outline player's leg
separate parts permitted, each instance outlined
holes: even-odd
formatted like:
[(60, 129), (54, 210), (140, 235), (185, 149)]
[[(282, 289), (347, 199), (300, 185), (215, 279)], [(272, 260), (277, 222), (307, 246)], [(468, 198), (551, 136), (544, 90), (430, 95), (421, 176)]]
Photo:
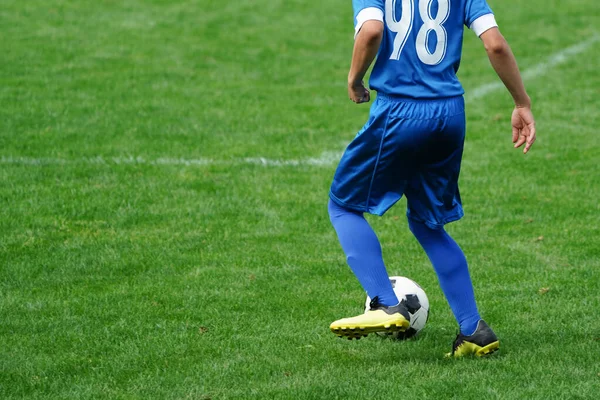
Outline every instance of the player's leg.
[(460, 332), (465, 335), (472, 335), (475, 331), (480, 318), (475, 299), (473, 287), (468, 268), (467, 261), (463, 252), (459, 246), (443, 228), (433, 229), (429, 227), (424, 223), (409, 219), (409, 225), (410, 229), (425, 251), (431, 262), (438, 277), (440, 285), (445, 296), (460, 327)]
[(385, 134), (385, 127), (388, 114), (387, 104), (378, 99), (373, 105), (369, 121), (348, 147), (343, 155), (333, 180), (328, 207), (330, 218), (345, 254), (348, 264), (367, 293), (373, 299), (370, 311), (355, 317), (341, 319), (332, 323), (330, 327), (335, 334), (351, 338), (359, 338), (371, 332), (386, 331), (405, 331), (409, 325), (409, 315), (404, 305), (400, 305), (393, 290), (382, 256), (381, 248), (378, 238), (364, 217), (363, 212), (372, 212), (369, 199), (373, 183), (373, 177), (381, 160), (380, 153)]
[(380, 243), (376, 235), (362, 213), (341, 207), (329, 199), (328, 209), (331, 222), (336, 232), (349, 266), (371, 299), (377, 298), (380, 304), (386, 306), (393, 306), (399, 302), (393, 290), (383, 259)]
[(465, 121), (463, 103), (461, 97), (444, 101), (431, 102), (426, 108), (440, 115), (439, 128), (426, 145), (421, 147), (419, 173), (410, 181), (405, 190), (408, 201), (408, 215), (410, 228), (431, 261), (438, 277), (440, 285), (460, 327), (460, 333), (455, 342), (452, 354), (458, 356), (469, 354), (484, 355), (498, 348), (499, 342), (491, 330), (480, 317), (475, 300), (473, 287), (466, 259), (463, 251), (444, 229), (445, 224), (460, 219), (463, 214), (458, 184), (465, 134)]
[(452, 352), (447, 355), (458, 357), (474, 354), (480, 356), (495, 352), (499, 347), (499, 341), (494, 333), (480, 316), (476, 304), (473, 287), (466, 259), (462, 250), (449, 234), (442, 227), (432, 228), (425, 223), (409, 218), (409, 227), (425, 251), (431, 262), (438, 277), (440, 286), (460, 327), (460, 332), (453, 344)]
[(383, 261), (380, 243), (375, 233), (361, 213), (344, 208), (330, 200), (328, 207), (330, 218), (346, 256), (348, 264), (363, 287), (372, 299), (370, 310), (357, 316), (334, 321), (330, 326), (331, 331), (340, 337), (359, 338), (373, 332), (396, 331), (405, 331), (409, 326), (410, 317), (404, 305), (400, 304), (393, 290)]

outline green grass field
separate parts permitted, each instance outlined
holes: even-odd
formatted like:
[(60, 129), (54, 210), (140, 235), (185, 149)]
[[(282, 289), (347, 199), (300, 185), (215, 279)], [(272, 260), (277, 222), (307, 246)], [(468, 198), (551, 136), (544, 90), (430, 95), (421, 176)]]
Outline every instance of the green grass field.
[(383, 218), (370, 218), (381, 239), (389, 272), (417, 280), (430, 296), (431, 312), (428, 325), (416, 340), (397, 342), (372, 336), (360, 341), (342, 341), (327, 331), (330, 321), (361, 311), (365, 296), (346, 264), (326, 212), (327, 195), (337, 158), (367, 118), (368, 105), (356, 106), (347, 99), (346, 84), (353, 34), (350, 0), (306, 1), (116, 0), (2, 0), (0, 18), (0, 399), (413, 399), (600, 399), (600, 107), (600, 21), (595, 0), (488, 0), (526, 75), (538, 122), (538, 140), (527, 157), (511, 148), (509, 119), (512, 101), (504, 89), (469, 97), (497, 79), (476, 36), (467, 31), (460, 76), (467, 91), (468, 135), (460, 184), (467, 217), (447, 228), (467, 253), (480, 310), (502, 340), (502, 350), (489, 359), (445, 360), (457, 328), (428, 260), (408, 230), (403, 200)]

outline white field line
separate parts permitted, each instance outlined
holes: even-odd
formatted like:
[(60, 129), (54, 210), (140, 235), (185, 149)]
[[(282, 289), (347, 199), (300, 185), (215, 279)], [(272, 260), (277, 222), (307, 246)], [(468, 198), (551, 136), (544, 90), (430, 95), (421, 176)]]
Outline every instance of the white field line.
[[(547, 59), (523, 71), (522, 76), (524, 81), (535, 79), (543, 75), (556, 66), (566, 62), (573, 57), (585, 51), (600, 40), (600, 35), (596, 33), (588, 39), (557, 52), (553, 54)], [(494, 82), (482, 85), (466, 93), (465, 97), (468, 101), (480, 99), (493, 92), (505, 88), (500, 79)]]
[(260, 157), (239, 158), (227, 160), (219, 160), (208, 158), (197, 158), (193, 159), (183, 158), (161, 158), (151, 159), (138, 156), (116, 157), (104, 157), (100, 156), (90, 157), (84, 157), (72, 159), (54, 158), (37, 158), (4, 156), (0, 156), (0, 165), (29, 165), (33, 166), (56, 165), (74, 165), (78, 164), (99, 165), (143, 165), (188, 166), (227, 165), (256, 165), (269, 167), (302, 166), (328, 166), (332, 165), (340, 159), (341, 152), (336, 152), (326, 151), (316, 158), (294, 159), (282, 160), (284, 159), (272, 159)]
[[(78, 164), (117, 165), (150, 165), (183, 166), (237, 165), (256, 165), (268, 167), (332, 166), (340, 159), (341, 151), (325, 151), (318, 157), (314, 158), (292, 159), (287, 160), (258, 157), (240, 158), (220, 160), (209, 158), (198, 158), (194, 159), (180, 158), (163, 158), (149, 159), (139, 156), (104, 157), (100, 156), (90, 157), (83, 157), (75, 159), (49, 158), (36, 158), (5, 156), (0, 156), (0, 165), (30, 165), (34, 166)], [(600, 40), (600, 34), (595, 34), (592, 37), (553, 54), (545, 60), (522, 72), (523, 79), (528, 80), (540, 77), (554, 67), (567, 61), (573, 57), (585, 51)], [(505, 88), (500, 81), (482, 85), (468, 92), (465, 97), (470, 101), (482, 98), (493, 92)]]

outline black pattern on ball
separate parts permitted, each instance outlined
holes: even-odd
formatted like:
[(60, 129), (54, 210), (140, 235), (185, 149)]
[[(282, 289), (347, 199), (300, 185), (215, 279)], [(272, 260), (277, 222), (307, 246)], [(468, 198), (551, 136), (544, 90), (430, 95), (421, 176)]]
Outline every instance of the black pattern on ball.
[(405, 299), (403, 299), (400, 303), (404, 305), (411, 314), (413, 314), (418, 310), (421, 308), (421, 304), (417, 296), (418, 295), (411, 294), (407, 294)]

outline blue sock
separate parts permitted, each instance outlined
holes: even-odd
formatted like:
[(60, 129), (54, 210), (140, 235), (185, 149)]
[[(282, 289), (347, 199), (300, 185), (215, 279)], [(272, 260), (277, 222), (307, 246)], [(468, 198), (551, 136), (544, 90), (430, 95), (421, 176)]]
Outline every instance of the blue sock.
[(346, 209), (329, 200), (328, 209), (331, 222), (336, 231), (343, 250), (346, 255), (348, 264), (370, 298), (378, 297), (381, 304), (387, 306), (393, 306), (399, 302), (393, 290), (383, 261), (381, 247), (377, 236), (361, 213)]
[(423, 248), (432, 263), (438, 277), (440, 285), (459, 325), (461, 333), (468, 336), (475, 332), (480, 316), (477, 309), (471, 280), (466, 259), (462, 250), (443, 228), (438, 230), (432, 229), (421, 223), (409, 219), (409, 227)]

